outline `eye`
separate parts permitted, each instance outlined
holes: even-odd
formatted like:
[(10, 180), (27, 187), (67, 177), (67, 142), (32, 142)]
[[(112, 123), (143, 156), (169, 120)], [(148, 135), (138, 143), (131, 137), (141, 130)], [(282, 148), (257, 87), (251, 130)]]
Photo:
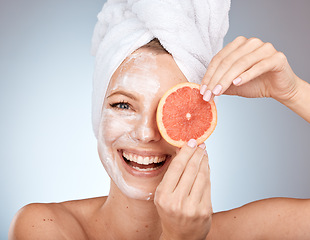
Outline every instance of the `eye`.
[(111, 107), (123, 110), (127, 110), (131, 109), (130, 104), (127, 102), (119, 102), (111, 104), (110, 105)]

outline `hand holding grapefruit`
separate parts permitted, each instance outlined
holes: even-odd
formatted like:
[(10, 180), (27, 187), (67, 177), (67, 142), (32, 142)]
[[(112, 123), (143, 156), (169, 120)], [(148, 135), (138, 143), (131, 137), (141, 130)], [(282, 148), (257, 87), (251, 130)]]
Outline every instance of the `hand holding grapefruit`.
[(200, 93), (200, 85), (195, 83), (185, 82), (177, 85), (173, 87), (164, 94), (159, 103), (157, 110), (157, 114), (156, 118), (159, 131), (163, 138), (169, 143), (174, 146), (181, 147), (191, 139), (195, 139), (198, 145), (202, 143), (211, 135), (215, 128), (217, 123), (217, 113), (214, 101), (207, 102), (203, 100), (203, 97)]

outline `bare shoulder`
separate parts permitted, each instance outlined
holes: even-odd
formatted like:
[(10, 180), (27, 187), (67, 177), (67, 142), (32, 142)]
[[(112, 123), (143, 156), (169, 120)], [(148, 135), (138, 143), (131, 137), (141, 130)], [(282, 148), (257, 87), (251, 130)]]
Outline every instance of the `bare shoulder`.
[(253, 202), (232, 210), (220, 212), (213, 215), (213, 221), (209, 239), (225, 239), (224, 235), (229, 239), (306, 239), (310, 239), (310, 199), (271, 198)]
[(82, 221), (81, 220), (90, 215), (93, 207), (96, 207), (96, 203), (102, 202), (104, 198), (95, 198), (91, 199), (87, 199), (70, 201), (58, 203), (34, 203), (26, 205), (17, 212), (12, 221), (9, 232), (9, 240), (47, 239), (45, 240), (53, 239), (87, 239), (87, 236), (84, 230)]

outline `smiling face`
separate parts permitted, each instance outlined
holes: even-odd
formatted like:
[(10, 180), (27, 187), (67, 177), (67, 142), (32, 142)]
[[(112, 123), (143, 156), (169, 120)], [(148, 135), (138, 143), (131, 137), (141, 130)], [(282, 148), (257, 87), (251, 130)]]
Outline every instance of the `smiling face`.
[(114, 73), (111, 79), (105, 98), (103, 106), (98, 139), (98, 150), (100, 158), (106, 170), (113, 181), (122, 192), (129, 197), (137, 199), (151, 199), (156, 188), (162, 179), (171, 160), (176, 154), (178, 149), (167, 143), (161, 136), (158, 130), (156, 122), (156, 114), (157, 106), (163, 94), (173, 86), (179, 83), (187, 81), (185, 77), (169, 54), (156, 54), (150, 50), (141, 48), (136, 51), (127, 58)]

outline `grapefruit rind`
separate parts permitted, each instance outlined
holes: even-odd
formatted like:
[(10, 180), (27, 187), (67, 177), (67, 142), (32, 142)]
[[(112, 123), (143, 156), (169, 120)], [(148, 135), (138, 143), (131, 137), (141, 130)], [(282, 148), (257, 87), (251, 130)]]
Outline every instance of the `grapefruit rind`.
[[(165, 140), (172, 145), (173, 145), (180, 148), (184, 145), (186, 141), (180, 140), (175, 140), (170, 137), (169, 136), (163, 122), (163, 108), (166, 102), (167, 97), (172, 93), (177, 91), (179, 89), (185, 87), (189, 87), (192, 89), (196, 88), (196, 89), (200, 90), (200, 85), (195, 83), (187, 82), (185, 83), (181, 83), (176, 85), (167, 91), (163, 96), (160, 101), (158, 105), (156, 117), (158, 128), (160, 133)], [(216, 126), (217, 122), (217, 112), (215, 104), (213, 100), (208, 102), (210, 104), (212, 115), (212, 121), (210, 122), (210, 126), (207, 131), (205, 131), (203, 135), (196, 139), (198, 145), (204, 142), (213, 132)], [(201, 98), (203, 97), (201, 94)]]

